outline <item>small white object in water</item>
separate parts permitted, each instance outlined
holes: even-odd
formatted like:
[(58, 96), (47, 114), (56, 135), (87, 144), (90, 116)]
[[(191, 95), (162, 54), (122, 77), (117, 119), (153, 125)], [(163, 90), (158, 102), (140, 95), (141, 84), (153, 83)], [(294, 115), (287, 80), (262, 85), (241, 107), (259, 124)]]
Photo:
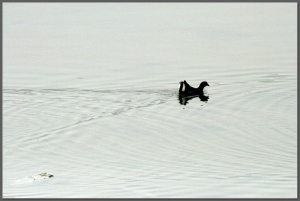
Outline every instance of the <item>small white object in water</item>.
[(26, 177), (27, 178), (20, 179), (15, 181), (14, 184), (20, 185), (24, 184), (28, 184), (29, 183), (42, 181), (44, 179), (51, 178), (55, 176), (51, 174), (50, 174), (46, 172), (44, 173), (42, 173), (38, 175)]
[(44, 177), (44, 179), (47, 178), (55, 177), (53, 175), (46, 172), (44, 173), (38, 174), (42, 177)]

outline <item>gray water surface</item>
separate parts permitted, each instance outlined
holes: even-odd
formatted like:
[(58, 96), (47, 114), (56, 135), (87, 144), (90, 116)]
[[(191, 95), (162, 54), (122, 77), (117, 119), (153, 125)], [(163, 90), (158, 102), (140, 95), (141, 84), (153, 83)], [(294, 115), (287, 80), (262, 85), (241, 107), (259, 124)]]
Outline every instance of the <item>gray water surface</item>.
[[(104, 198), (145, 197), (158, 198), (297, 198), (297, 3), (92, 3), (3, 3), (3, 197), (32, 198)], [(197, 97), (181, 99), (177, 92), (178, 81), (186, 80), (191, 86), (197, 87), (204, 79), (210, 86), (204, 89), (210, 99), (204, 101)], [(53, 177), (45, 177), (38, 174), (49, 172)]]

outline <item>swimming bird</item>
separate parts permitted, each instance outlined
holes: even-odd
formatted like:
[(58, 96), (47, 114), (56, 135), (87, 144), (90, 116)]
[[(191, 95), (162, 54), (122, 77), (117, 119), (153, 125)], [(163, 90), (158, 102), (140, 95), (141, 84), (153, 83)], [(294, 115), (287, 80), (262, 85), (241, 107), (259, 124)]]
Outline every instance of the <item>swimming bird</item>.
[(194, 88), (189, 85), (186, 81), (185, 79), (184, 81), (180, 81), (179, 84), (178, 88), (179, 92), (179, 94), (186, 95), (203, 95), (203, 91), (204, 87), (209, 86), (209, 84), (205, 81), (204, 81), (200, 84), (198, 88)]

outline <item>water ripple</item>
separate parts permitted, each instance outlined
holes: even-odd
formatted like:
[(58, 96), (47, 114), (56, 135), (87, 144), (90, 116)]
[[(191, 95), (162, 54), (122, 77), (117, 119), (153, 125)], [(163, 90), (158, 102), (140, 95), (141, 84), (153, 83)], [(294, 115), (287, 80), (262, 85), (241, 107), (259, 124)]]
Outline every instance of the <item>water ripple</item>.
[[(235, 195), (249, 187), (246, 183), (260, 185), (269, 190), (273, 185), (283, 188), (289, 180), (293, 189), (293, 183), (296, 179), (297, 134), (296, 121), (296, 88), (289, 75), (272, 74), (268, 75), (250, 74), (244, 73), (244, 77), (257, 77), (249, 82), (240, 80), (222, 83), (212, 82), (209, 90), (210, 98), (207, 103), (197, 99), (190, 99), (188, 104), (181, 105), (175, 90), (101, 90), (57, 89), (3, 89), (4, 133), (14, 133), (14, 135), (4, 135), (4, 167), (13, 167), (14, 172), (27, 172), (27, 177), (37, 172), (52, 171), (59, 179), (56, 185), (71, 184), (73, 189), (84, 189), (92, 185), (90, 196), (98, 195), (98, 191), (101, 187), (103, 195), (110, 195), (117, 187), (119, 190), (117, 196), (165, 197), (170, 192), (188, 193), (192, 195), (201, 188), (206, 189), (211, 193), (213, 189), (228, 185), (230, 189), (237, 189), (241, 184), (245, 187)], [(173, 186), (162, 191), (161, 182)], [(294, 115), (295, 119), (286, 120), (285, 113)], [(24, 191), (22, 196), (29, 197), (39, 193), (28, 194)], [(69, 197), (73, 194), (67, 191), (60, 195)], [(12, 183), (21, 178), (11, 177)], [(205, 187), (207, 183), (217, 184)], [(269, 186), (260, 182), (273, 184)], [(287, 87), (280, 87), (283, 83)]]

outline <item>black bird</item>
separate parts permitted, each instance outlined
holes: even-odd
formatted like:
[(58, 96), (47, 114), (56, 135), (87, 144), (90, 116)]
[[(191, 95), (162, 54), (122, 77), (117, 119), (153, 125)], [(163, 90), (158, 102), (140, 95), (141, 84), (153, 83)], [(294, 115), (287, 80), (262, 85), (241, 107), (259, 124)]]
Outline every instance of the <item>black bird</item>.
[(194, 88), (189, 85), (186, 81), (185, 79), (182, 83), (182, 81), (180, 82), (179, 83), (178, 90), (179, 88), (179, 94), (184, 95), (192, 96), (195, 95), (203, 95), (203, 91), (204, 87), (209, 86), (209, 84), (205, 81), (204, 81), (200, 84), (198, 88)]

